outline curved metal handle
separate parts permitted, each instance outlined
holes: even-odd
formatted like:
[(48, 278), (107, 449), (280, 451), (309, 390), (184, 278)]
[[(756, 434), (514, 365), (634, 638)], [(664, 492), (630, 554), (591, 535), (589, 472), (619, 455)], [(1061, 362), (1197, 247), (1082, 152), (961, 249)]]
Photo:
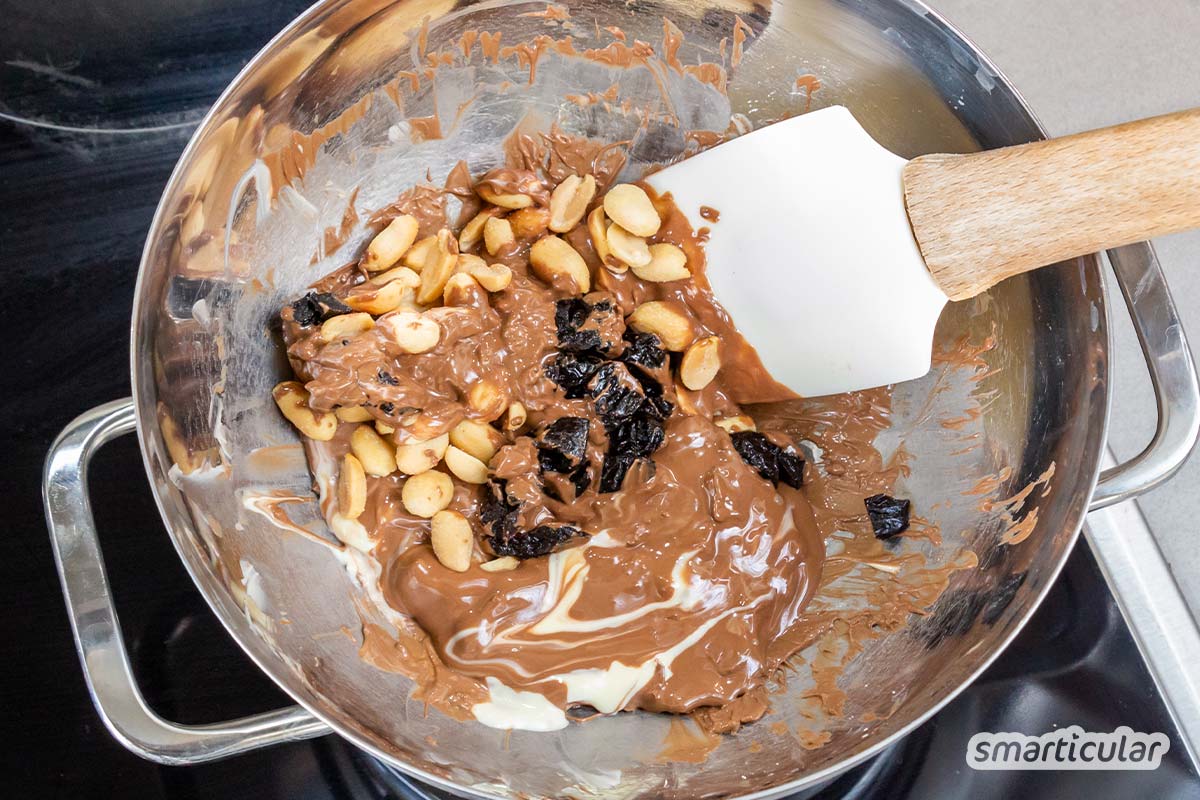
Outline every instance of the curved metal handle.
[(99, 406), (70, 422), (51, 446), (43, 475), (43, 498), (56, 561), (79, 656), (92, 700), (107, 728), (122, 745), (143, 758), (165, 764), (188, 765), (221, 758), (283, 742), (305, 739), (330, 733), (330, 728), (298, 705), (229, 722), (195, 726), (182, 725), (163, 720), (148, 707), (134, 679), (105, 572), (87, 490), (87, 468), (93, 453), (113, 438), (135, 430), (134, 402), (126, 399)]
[(1101, 473), (1088, 510), (1097, 510), (1141, 494), (1158, 486), (1168, 479), (1181, 467), (1200, 435), (1200, 386), (1195, 365), (1176, 309), (1157, 258), (1149, 244), (1140, 243), (1108, 251), (1108, 256), (1130, 313), (1147, 365), (1158, 408), (1157, 429), (1149, 444), (1135, 457)]

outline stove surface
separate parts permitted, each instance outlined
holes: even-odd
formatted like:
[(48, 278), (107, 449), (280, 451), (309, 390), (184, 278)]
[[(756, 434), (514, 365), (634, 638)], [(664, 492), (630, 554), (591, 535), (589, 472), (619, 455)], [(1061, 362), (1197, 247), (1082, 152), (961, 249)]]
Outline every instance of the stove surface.
[[(168, 768), (145, 762), (123, 750), (104, 728), (90, 703), (72, 643), (41, 509), (39, 473), (49, 442), (73, 416), (97, 404), (128, 394), (128, 323), (138, 258), (158, 196), (196, 121), (245, 60), (305, 6), (305, 2), (210, 0), (186, 5), (107, 0), (81, 4), (0, 0), (0, 260), (10, 354), (0, 393), (0, 418), (8, 423), (7, 448), (0, 470), (10, 522), (0, 539), (0, 578), (11, 604), (0, 618), (0, 760), (11, 796), (89, 798), (414, 798), (443, 796), (414, 786), (331, 735), (193, 768)], [(820, 798), (1132, 797), (1200, 798), (1198, 779), (1088, 549), (1081, 543), (1037, 617), (983, 678), (910, 738), (821, 791)], [(124, 437), (105, 449), (92, 465), (93, 500), (109, 573), (134, 666), (149, 703), (162, 716), (185, 723), (213, 722), (282, 706), (288, 701), (238, 650), (196, 592), (162, 529), (133, 437)], [(1155, 772), (974, 772), (963, 761), (967, 739), (978, 730), (1044, 733), (1073, 723), (1095, 732), (1126, 724), (1135, 730), (1168, 732), (1173, 747)]]

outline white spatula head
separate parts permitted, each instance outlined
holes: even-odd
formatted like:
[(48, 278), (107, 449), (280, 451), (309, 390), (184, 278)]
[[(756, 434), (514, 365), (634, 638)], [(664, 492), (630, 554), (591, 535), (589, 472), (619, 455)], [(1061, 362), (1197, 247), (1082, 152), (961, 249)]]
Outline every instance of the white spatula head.
[[(919, 377), (930, 369), (933, 330), (947, 298), (930, 276), (911, 231), (904, 205), (901, 174), (906, 161), (876, 144), (845, 107), (830, 107), (771, 125), (718, 146), (650, 176), (647, 182), (659, 193), (669, 192), (694, 229), (710, 227), (707, 270), (714, 292), (775, 379), (801, 396), (817, 396), (874, 387)], [(699, 216), (702, 204), (718, 209), (719, 221), (714, 224)]]

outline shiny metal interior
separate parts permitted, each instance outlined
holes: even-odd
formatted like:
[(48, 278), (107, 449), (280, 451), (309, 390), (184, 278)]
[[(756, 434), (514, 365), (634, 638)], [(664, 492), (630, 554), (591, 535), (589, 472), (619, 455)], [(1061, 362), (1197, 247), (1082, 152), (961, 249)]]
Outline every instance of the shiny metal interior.
[[(497, 163), (500, 137), (528, 113), (578, 132), (618, 137), (617, 121), (591, 118), (559, 100), (566, 91), (604, 91), (614, 72), (548, 53), (532, 86), (517, 58), (445, 68), (397, 105), (386, 86), (403, 70), (420, 71), (418, 31), (427, 16), (429, 51), (449, 46), (467, 29), (504, 30), (504, 42), (526, 41), (538, 31), (562, 36), (561, 22), (520, 15), (545, 9), (545, 3), (335, 0), (318, 4), (270, 44), (227, 91), (195, 136), (165, 193), (142, 263), (135, 307), (132, 362), (139, 431), (149, 474), (170, 533), (198, 586), (239, 643), (290, 695), (341, 734), (405, 771), (468, 795), (527, 797), (768, 797), (828, 778), (914, 726), (973, 678), (1028, 618), (1076, 539), (1096, 479), (1108, 403), (1107, 311), (1097, 262), (1090, 257), (1011, 280), (989, 295), (948, 309), (939, 326), (937, 348), (996, 337), (996, 347), (983, 356), (992, 374), (975, 383), (964, 370), (939, 370), (896, 391), (894, 426), (878, 443), (886, 450), (902, 443), (913, 458), (901, 490), (944, 534), (942, 547), (913, 543), (936, 564), (973, 549), (981, 566), (957, 573), (930, 615), (871, 642), (840, 678), (850, 697), (844, 714), (825, 723), (831, 740), (813, 750), (761, 723), (725, 739), (703, 765), (655, 761), (670, 721), (643, 713), (601, 719), (551, 734), (500, 731), (447, 719), (408, 699), (408, 681), (366, 665), (358, 656), (357, 630), (361, 595), (343, 561), (315, 541), (286, 532), (242, 503), (247, 491), (269, 488), (311, 497), (311, 480), (290, 429), (275, 412), (268, 391), (287, 372), (271, 323), (280, 304), (341, 262), (368, 236), (360, 222), (340, 251), (324, 252), (324, 230), (337, 227), (352, 191), (363, 219), (429, 170), (436, 181), (461, 157), (477, 170)], [(795, 78), (812, 73), (821, 81), (811, 105), (846, 104), (879, 142), (903, 156), (1001, 146), (1040, 137), (1038, 126), (1009, 84), (956, 31), (914, 2), (849, 0), (595, 2), (568, 2), (576, 45), (604, 46), (606, 25), (619, 25), (633, 38), (659, 43), (665, 14), (684, 31), (683, 63), (719, 59), (720, 39), (730, 35), (738, 14), (757, 32), (730, 77), (728, 100), (685, 76), (665, 74), (672, 110), (687, 127), (724, 129), (732, 113), (755, 125), (804, 110), (807, 98)], [(1053, 477), (1030, 495), (1017, 515), (1037, 519), (1033, 534), (1015, 545), (1000, 542), (1006, 519), (982, 510), (971, 489), (987, 476), (1001, 475), (994, 493), (1008, 498), (1054, 466)], [(353, 109), (353, 122), (308, 151), (306, 176), (283, 186), (269, 156)], [(635, 140), (633, 170), (678, 154), (683, 138), (665, 125)], [(454, 108), (479, 95), (440, 139), (411, 144), (408, 119)], [(622, 97), (657, 103), (656, 76), (635, 70), (621, 78)], [(797, 678), (774, 701), (773, 719), (795, 722), (805, 682)], [(973, 400), (983, 408), (979, 418), (953, 431), (939, 423)], [(323, 525), (312, 502), (287, 509), (292, 519), (320, 532)], [(251, 452), (278, 444), (279, 458), (255, 458)], [(1017, 581), (1011, 602), (989, 602)], [(476, 89), (501, 83), (505, 73), (513, 85), (501, 91)], [(961, 453), (968, 435), (982, 446)]]

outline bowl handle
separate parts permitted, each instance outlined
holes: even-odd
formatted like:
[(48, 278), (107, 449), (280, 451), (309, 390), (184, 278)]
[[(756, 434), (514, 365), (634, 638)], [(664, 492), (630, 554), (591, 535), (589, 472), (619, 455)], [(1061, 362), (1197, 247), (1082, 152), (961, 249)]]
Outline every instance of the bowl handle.
[(1200, 434), (1200, 391), (1196, 368), (1177, 312), (1155, 253), (1149, 244), (1144, 242), (1107, 251), (1108, 255), (1134, 325), (1147, 365), (1157, 404), (1157, 429), (1149, 444), (1136, 456), (1101, 473), (1088, 510), (1096, 510), (1137, 496), (1162, 484), (1182, 466)]
[(174, 765), (187, 765), (218, 759), (279, 743), (310, 738), (330, 733), (329, 727), (299, 705), (227, 722), (193, 726), (173, 723), (158, 716), (147, 705), (135, 681), (114, 606), (99, 545), (87, 488), (87, 468), (93, 454), (105, 443), (136, 428), (133, 400), (123, 399), (97, 407), (70, 422), (51, 446), (43, 476), (43, 498), (55, 556), (77, 649), (91, 698), (107, 728), (124, 747), (147, 760)]

